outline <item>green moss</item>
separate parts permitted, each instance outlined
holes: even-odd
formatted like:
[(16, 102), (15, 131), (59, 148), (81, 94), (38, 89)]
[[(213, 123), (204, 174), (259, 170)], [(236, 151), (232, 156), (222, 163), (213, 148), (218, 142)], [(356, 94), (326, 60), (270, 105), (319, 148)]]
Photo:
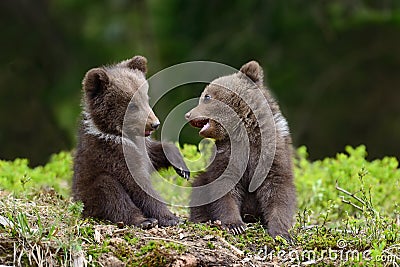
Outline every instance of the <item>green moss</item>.
[(132, 233), (127, 233), (129, 234), (124, 235), (124, 237), (123, 237), (128, 244), (131, 245), (135, 245), (139, 242), (139, 238), (137, 237)]
[(207, 248), (211, 249), (215, 249), (215, 245), (210, 241), (208, 241), (207, 244)]

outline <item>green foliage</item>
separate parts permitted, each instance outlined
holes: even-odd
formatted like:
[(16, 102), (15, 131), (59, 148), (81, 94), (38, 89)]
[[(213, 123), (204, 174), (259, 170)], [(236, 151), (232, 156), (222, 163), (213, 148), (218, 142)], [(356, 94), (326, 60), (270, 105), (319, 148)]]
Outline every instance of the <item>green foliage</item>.
[[(392, 157), (387, 157), (370, 162), (366, 160), (367, 153), (365, 146), (361, 146), (354, 148), (347, 146), (346, 149), (347, 154), (339, 152), (335, 158), (329, 158), (312, 162), (307, 160), (307, 151), (305, 147), (298, 148), (298, 156), (295, 160), (295, 180), (298, 193), (299, 209), (301, 210), (311, 209), (313, 214), (312, 218), (317, 221), (322, 221), (316, 217), (321, 215), (325, 215), (329, 212), (330, 220), (339, 221), (348, 215), (354, 215), (359, 211), (351, 205), (343, 205), (342, 200), (347, 201), (354, 201), (351, 197), (340, 192), (335, 188), (337, 186), (357, 195), (367, 204), (372, 201), (369, 206), (374, 206), (382, 213), (388, 215), (392, 214), (396, 208), (395, 204), (399, 202), (399, 198), (397, 193), (400, 189), (400, 171), (398, 168), (398, 161)], [(362, 203), (354, 203), (358, 206)]]
[(69, 195), (71, 185), (72, 171), (72, 155), (68, 152), (61, 152), (58, 154), (53, 155), (48, 163), (44, 166), (40, 166), (33, 168), (29, 168), (29, 163), (27, 159), (16, 159), (13, 161), (8, 161), (0, 160), (0, 190), (11, 191), (17, 193), (24, 193), (45, 188), (52, 188), (65, 197)]
[[(160, 194), (164, 200), (172, 205), (177, 205), (172, 207), (172, 210), (177, 212), (182, 215), (188, 215), (188, 210), (178, 206), (188, 206), (191, 192), (191, 183), (183, 178), (177, 175), (173, 168), (171, 166), (170, 168), (153, 174), (151, 180), (154, 187)], [(179, 148), (191, 173), (191, 177), (194, 177), (205, 170), (205, 169), (213, 155), (213, 142), (208, 139), (199, 143), (198, 147), (194, 145), (184, 144), (183, 147), (179, 147), (179, 144), (176, 144)]]
[(214, 142), (210, 139), (202, 139), (198, 146), (186, 144), (183, 145), (183, 148), (181, 148), (181, 152), (186, 160), (186, 164), (194, 176), (198, 173), (203, 172), (208, 164), (212, 161), (214, 154)]

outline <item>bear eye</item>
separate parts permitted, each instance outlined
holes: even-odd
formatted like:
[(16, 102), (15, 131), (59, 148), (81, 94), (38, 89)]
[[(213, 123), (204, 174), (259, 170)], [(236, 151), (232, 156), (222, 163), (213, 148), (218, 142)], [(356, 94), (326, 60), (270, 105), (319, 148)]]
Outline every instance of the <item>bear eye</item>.
[(211, 96), (209, 94), (205, 94), (207, 95), (204, 95), (204, 100), (207, 101), (211, 99)]

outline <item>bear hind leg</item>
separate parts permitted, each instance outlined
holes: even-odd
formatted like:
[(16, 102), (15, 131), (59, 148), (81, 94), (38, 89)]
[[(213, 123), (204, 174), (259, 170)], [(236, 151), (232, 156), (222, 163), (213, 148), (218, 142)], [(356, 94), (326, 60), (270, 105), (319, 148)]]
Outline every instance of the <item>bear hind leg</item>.
[(158, 224), (157, 218), (145, 218), (140, 210), (132, 201), (127, 193), (119, 182), (108, 176), (104, 175), (99, 177), (93, 185), (85, 190), (85, 194), (81, 200), (84, 204), (83, 216), (87, 217), (88, 216), (108, 220), (115, 223), (118, 222), (122, 222), (128, 225), (134, 225), (141, 228), (146, 229), (152, 228)]

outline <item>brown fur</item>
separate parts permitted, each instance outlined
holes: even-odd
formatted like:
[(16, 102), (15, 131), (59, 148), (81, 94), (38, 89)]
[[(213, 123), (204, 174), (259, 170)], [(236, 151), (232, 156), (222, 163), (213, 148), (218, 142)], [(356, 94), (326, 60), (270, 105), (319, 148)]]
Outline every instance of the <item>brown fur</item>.
[[(288, 229), (292, 226), (296, 203), (296, 195), (293, 180), (291, 144), (291, 139), (286, 122), (280, 112), (278, 104), (263, 85), (263, 71), (257, 62), (251, 61), (243, 66), (239, 72), (232, 75), (219, 78), (206, 87), (197, 106), (185, 115), (194, 127), (203, 127), (208, 120), (210, 127), (201, 129), (200, 136), (216, 139), (216, 157), (206, 171), (195, 178), (193, 187), (202, 186), (214, 181), (222, 175), (227, 167), (230, 159), (238, 166), (245, 161), (244, 174), (238, 178), (239, 182), (232, 185), (233, 189), (217, 200), (209, 204), (190, 208), (190, 220), (194, 222), (202, 222), (220, 220), (224, 226), (236, 234), (245, 231), (245, 222), (253, 222), (258, 219), (265, 226), (272, 237), (279, 235), (289, 239)], [(269, 129), (265, 132), (275, 134), (274, 125), (277, 129), (275, 137), (276, 145), (275, 156), (272, 161), (270, 170), (262, 184), (255, 191), (250, 193), (248, 189), (257, 164), (263, 164), (269, 155), (261, 155), (261, 127)], [(248, 138), (249, 143), (248, 160), (242, 154), (247, 156), (245, 151), (231, 151), (232, 142), (245, 145), (243, 140)], [(192, 204), (200, 198), (209, 197), (218, 192), (220, 188), (213, 188), (206, 196), (193, 192), (192, 197)], [(271, 110), (273, 116), (268, 117), (266, 103), (262, 103), (259, 88), (264, 95)], [(228, 175), (226, 186), (229, 185), (229, 180), (239, 175), (234, 168)], [(234, 118), (224, 110), (221, 106), (229, 106), (238, 117)], [(233, 129), (237, 125), (237, 121), (241, 122), (245, 130)], [(259, 115), (256, 120), (255, 109)]]
[[(150, 180), (151, 164), (157, 169), (170, 166), (174, 167), (179, 175), (189, 178), (189, 172), (177, 148), (171, 144), (163, 144), (145, 137), (158, 127), (159, 121), (149, 106), (147, 92), (148, 85), (145, 79), (146, 65), (146, 59), (140, 56), (136, 56), (131, 59), (111, 66), (92, 69), (87, 72), (83, 81), (83, 118), (79, 132), (79, 138), (74, 161), (74, 172), (72, 192), (75, 200), (83, 202), (84, 206), (83, 217), (89, 216), (116, 222), (148, 228), (158, 224), (162, 226), (174, 225), (178, 223), (178, 218), (168, 210), (165, 204), (147, 194), (134, 180), (138, 178), (152, 196), (158, 196), (151, 186)], [(129, 138), (121, 138), (124, 118), (127, 109), (130, 115), (126, 128), (129, 132)], [(134, 173), (129, 172), (125, 157), (122, 144), (127, 144), (124, 148), (127, 152)]]

